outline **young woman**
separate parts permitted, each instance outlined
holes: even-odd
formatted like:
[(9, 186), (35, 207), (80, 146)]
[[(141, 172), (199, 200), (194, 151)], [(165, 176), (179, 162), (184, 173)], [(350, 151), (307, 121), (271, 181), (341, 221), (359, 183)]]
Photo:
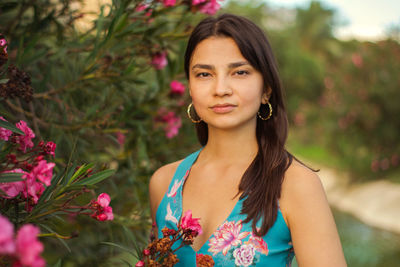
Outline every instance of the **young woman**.
[(183, 160), (166, 165), (156, 171), (150, 181), (150, 197), (152, 216), (158, 227), (158, 235), (163, 227), (175, 228), (184, 211), (191, 210), (194, 218), (199, 218), (203, 233), (195, 238), (192, 246), (187, 245), (176, 252), (180, 262), (176, 266), (196, 266), (196, 254), (211, 254), (216, 266), (289, 266), (295, 253), (299, 266), (346, 266), (336, 227), (320, 180), (314, 172), (296, 160), (285, 148), (288, 126), (282, 88), (274, 58), (268, 41), (260, 28), (246, 18), (226, 14), (215, 18), (209, 17), (200, 22), (191, 34), (185, 55), (185, 70), (189, 83), (189, 88), (192, 101), (188, 108), (188, 116), (195, 125), (202, 148)]

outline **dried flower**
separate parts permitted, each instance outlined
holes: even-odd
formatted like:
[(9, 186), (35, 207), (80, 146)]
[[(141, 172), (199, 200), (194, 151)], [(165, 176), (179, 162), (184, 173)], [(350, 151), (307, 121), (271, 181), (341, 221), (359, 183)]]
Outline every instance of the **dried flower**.
[(33, 89), (31, 85), (31, 80), (29, 76), (26, 72), (19, 70), (16, 66), (10, 65), (7, 71), (7, 75), (9, 80), (4, 84), (0, 84), (0, 97), (7, 98), (11, 98), (20, 97), (27, 102), (31, 101), (33, 97)]
[(212, 267), (214, 266), (214, 262), (213, 259), (210, 255), (200, 254), (196, 254), (196, 266), (199, 267)]

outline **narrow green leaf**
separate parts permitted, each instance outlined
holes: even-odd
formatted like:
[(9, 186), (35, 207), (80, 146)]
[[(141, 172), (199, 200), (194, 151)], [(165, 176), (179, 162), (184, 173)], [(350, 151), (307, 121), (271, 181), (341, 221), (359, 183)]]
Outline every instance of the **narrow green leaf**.
[(23, 135), (24, 135), (24, 132), (23, 132), (11, 123), (7, 121), (4, 121), (0, 119), (0, 127), (5, 128), (12, 131), (12, 132), (17, 133)]
[(1, 173), (0, 176), (0, 183), (14, 182), (18, 181), (22, 181), (23, 179), (21, 178), (23, 174), (21, 173)]
[(67, 185), (70, 185), (72, 183), (81, 175), (88, 171), (88, 170), (94, 166), (94, 164), (92, 163), (88, 164), (83, 164), (73, 175), (68, 181)]
[(114, 174), (115, 170), (104, 170), (89, 177), (74, 184), (79, 185), (93, 185), (109, 177), (113, 174)]
[(110, 242), (101, 242), (101, 244), (103, 244), (118, 247), (116, 248), (120, 248), (120, 249), (125, 251), (136, 257), (136, 254), (135, 256), (131, 249), (128, 248), (118, 244)]

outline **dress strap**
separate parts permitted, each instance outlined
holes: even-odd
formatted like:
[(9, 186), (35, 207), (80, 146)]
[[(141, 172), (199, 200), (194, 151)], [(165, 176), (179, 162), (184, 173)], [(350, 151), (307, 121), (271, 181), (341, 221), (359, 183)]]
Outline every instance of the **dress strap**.
[(177, 183), (181, 181), (187, 174), (193, 164), (196, 160), (202, 148), (186, 157), (178, 166), (171, 181), (169, 185), (168, 191), (167, 193), (171, 191), (172, 187)]

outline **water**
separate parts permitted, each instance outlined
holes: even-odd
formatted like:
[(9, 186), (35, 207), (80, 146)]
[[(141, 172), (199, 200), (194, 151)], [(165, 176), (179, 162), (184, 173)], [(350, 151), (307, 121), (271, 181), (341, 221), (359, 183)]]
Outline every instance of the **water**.
[[(334, 210), (333, 211), (335, 219), (338, 229), (347, 263), (349, 267), (400, 267), (400, 235), (368, 226), (350, 215)], [(294, 260), (293, 266), (297, 266)]]

